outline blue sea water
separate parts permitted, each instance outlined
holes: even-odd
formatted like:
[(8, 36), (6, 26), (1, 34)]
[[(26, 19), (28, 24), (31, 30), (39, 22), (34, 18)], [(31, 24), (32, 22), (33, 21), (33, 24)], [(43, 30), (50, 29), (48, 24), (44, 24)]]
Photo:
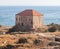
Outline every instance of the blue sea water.
[(60, 24), (60, 6), (0, 6), (0, 25), (10, 26), (14, 26), (15, 24), (15, 14), (16, 14), (26, 9), (33, 9), (38, 11), (44, 15), (44, 24), (46, 25), (52, 23)]

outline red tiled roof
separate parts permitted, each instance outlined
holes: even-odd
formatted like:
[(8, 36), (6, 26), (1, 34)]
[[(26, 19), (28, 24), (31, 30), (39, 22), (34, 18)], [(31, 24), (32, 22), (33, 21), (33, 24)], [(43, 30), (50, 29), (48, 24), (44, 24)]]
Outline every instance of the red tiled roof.
[(44, 16), (42, 14), (34, 10), (32, 10), (28, 9), (30, 10), (25, 10), (15, 15), (26, 16)]

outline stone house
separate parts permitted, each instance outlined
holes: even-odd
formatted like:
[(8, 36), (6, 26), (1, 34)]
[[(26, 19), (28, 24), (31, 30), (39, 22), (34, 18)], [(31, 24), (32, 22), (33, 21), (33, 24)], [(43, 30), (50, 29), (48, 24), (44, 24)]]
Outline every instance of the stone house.
[(43, 15), (35, 10), (30, 9), (26, 9), (28, 10), (25, 10), (17, 14), (16, 15), (16, 26), (18, 24), (22, 26), (20, 27), (27, 27), (35, 29), (43, 27)]

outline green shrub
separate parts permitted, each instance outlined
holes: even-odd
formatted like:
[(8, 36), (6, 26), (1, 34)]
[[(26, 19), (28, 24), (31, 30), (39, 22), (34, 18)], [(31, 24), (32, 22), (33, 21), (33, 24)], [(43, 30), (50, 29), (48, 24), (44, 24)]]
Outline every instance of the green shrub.
[(37, 32), (42, 32), (43, 33), (48, 32), (48, 30), (44, 28), (39, 28), (38, 27)]
[(60, 30), (60, 25), (57, 26), (58, 30), (59, 32)]
[(52, 42), (51, 42), (47, 45), (50, 46), (56, 46), (56, 43)]
[(0, 25), (1, 28), (3, 26), (1, 25)]
[(7, 33), (14, 32), (20, 32), (18, 31), (24, 32), (28, 32), (33, 30), (28, 26), (22, 26), (19, 24), (18, 24), (14, 26), (10, 29), (9, 30)]
[(11, 45), (7, 45), (6, 48), (7, 49), (13, 49), (15, 47)]
[[(50, 32), (54, 32), (58, 30), (59, 32), (60, 30), (60, 24), (56, 24), (52, 23), (53, 24), (47, 25), (48, 27), (48, 31)], [(51, 29), (50, 27), (51, 25)]]
[(48, 28), (49, 33), (50, 32), (54, 32), (57, 31), (57, 28), (53, 26), (54, 27)]
[(20, 38), (18, 42), (16, 43), (23, 43), (23, 44), (28, 42), (26, 38)]
[(41, 32), (41, 28), (37, 28), (37, 32)]
[(41, 40), (37, 39), (35, 39), (34, 42), (35, 45), (40, 45), (41, 44)]

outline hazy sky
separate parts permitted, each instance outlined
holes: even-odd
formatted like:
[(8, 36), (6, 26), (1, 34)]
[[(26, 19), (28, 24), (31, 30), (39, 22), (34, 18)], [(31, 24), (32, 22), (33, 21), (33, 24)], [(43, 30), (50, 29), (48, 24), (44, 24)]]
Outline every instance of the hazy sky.
[(1, 5), (6, 6), (4, 5), (11, 6), (60, 6), (60, 0), (0, 0), (0, 6), (3, 6)]

